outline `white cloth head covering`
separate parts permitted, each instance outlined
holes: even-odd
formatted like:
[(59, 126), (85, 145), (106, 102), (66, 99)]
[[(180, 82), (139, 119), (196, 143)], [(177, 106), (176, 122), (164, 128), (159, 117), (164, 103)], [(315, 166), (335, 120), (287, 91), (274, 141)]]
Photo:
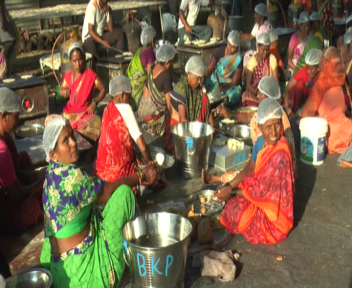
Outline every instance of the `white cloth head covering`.
[(156, 53), (156, 60), (159, 62), (165, 62), (170, 61), (174, 58), (176, 54), (176, 50), (172, 45), (168, 44), (163, 44), (163, 45), (159, 47)]
[(266, 98), (260, 103), (257, 114), (258, 122), (261, 126), (262, 125), (268, 120), (273, 119), (281, 119), (283, 115), (283, 110), (281, 106), (275, 99), (271, 98)]
[(185, 68), (185, 72), (187, 73), (191, 73), (200, 77), (203, 77), (205, 73), (206, 68), (200, 56), (192, 56), (188, 61), (186, 64)]
[(261, 33), (257, 39), (257, 42), (258, 44), (269, 45), (271, 44), (270, 38), (268, 33), (262, 33), (262, 35)]
[(344, 42), (347, 46), (348, 45), (351, 43), (352, 39), (352, 30), (348, 30), (344, 35)]
[(49, 152), (53, 150), (55, 147), (59, 136), (63, 128), (67, 125), (69, 125), (69, 121), (63, 117), (56, 117), (48, 123), (44, 130), (43, 137), (43, 144), (46, 155), (46, 161), (48, 162), (50, 161)]
[(77, 49), (81, 50), (81, 51), (83, 55), (85, 54), (82, 44), (79, 42), (75, 42), (69, 47), (68, 52), (69, 59), (71, 57), (71, 53), (74, 49), (78, 48)]
[(264, 17), (267, 17), (267, 8), (265, 4), (261, 3), (259, 5), (258, 3), (255, 7), (255, 12), (260, 15)]
[(300, 13), (298, 21), (298, 24), (302, 24), (308, 22), (310, 22), (310, 17), (308, 13), (309, 12), (304, 11)]
[(232, 46), (236, 46), (236, 47), (240, 46), (241, 42), (241, 40), (240, 35), (238, 31), (232, 30), (229, 34), (227, 38), (227, 40)]
[(258, 85), (258, 90), (266, 96), (266, 97), (278, 100), (281, 98), (281, 94), (279, 84), (277, 80), (274, 77), (270, 76), (264, 76), (260, 81)]
[(109, 84), (109, 93), (112, 97), (116, 97), (115, 96), (123, 93), (128, 93), (128, 94), (132, 93), (132, 87), (129, 78), (126, 78), (128, 77), (122, 75), (118, 75), (111, 80)]
[(2, 87), (4, 88), (0, 88), (0, 113), (5, 112), (12, 113), (21, 111), (21, 103), (18, 95), (13, 91), (6, 87)]
[(145, 46), (149, 45), (155, 37), (156, 35), (156, 31), (153, 27), (149, 26), (145, 28), (144, 28), (141, 33), (140, 40), (142, 45)]
[(307, 54), (305, 58), (305, 63), (308, 65), (314, 66), (319, 64), (321, 60), (322, 56), (322, 51), (318, 49), (314, 48), (307, 53)]
[(273, 43), (273, 42), (278, 40), (279, 36), (277, 30), (274, 28), (272, 29), (267, 32), (270, 38), (270, 42)]
[(321, 21), (321, 17), (319, 13), (317, 12), (313, 12), (310, 16), (310, 21)]

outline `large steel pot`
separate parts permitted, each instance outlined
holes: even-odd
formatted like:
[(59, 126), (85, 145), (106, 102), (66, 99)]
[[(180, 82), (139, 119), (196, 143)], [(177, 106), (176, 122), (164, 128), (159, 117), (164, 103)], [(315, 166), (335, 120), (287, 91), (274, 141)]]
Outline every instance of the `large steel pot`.
[(52, 278), (51, 274), (48, 270), (40, 268), (34, 268), (22, 272), (7, 279), (6, 282), (6, 288), (19, 288), (23, 287), (28, 288), (50, 288), (52, 283)]
[(248, 125), (240, 124), (236, 124), (228, 128), (228, 133), (231, 137), (242, 141), (248, 146), (253, 147), (253, 142), (251, 136), (251, 129)]
[(174, 145), (174, 149), (177, 165), (183, 177), (188, 178), (193, 178), (200, 177), (202, 168), (207, 169), (210, 151), (214, 130), (210, 125), (199, 122), (188, 122), (186, 123), (179, 123), (171, 128), (171, 132)]
[(123, 252), (126, 263), (129, 267), (131, 276), (132, 288), (141, 288), (145, 287), (156, 288), (162, 288), (167, 287), (174, 288), (183, 287), (184, 277), (188, 248), (189, 237), (192, 231), (192, 226), (189, 220), (181, 216), (174, 214), (164, 212), (160, 213), (145, 214), (126, 224), (122, 231), (125, 242)]

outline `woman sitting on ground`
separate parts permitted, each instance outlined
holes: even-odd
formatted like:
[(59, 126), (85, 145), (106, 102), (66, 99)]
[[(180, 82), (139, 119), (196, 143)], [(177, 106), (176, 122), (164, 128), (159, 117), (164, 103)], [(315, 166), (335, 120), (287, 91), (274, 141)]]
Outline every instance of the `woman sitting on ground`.
[(276, 100), (267, 98), (263, 100), (259, 105), (258, 118), (263, 140), (257, 142), (253, 149), (251, 159), (244, 169), (233, 179), (227, 184), (215, 193), (216, 201), (227, 201), (221, 219), (221, 224), (233, 234), (242, 234), (250, 242), (254, 244), (263, 244), (272, 245), (285, 240), (293, 225), (293, 216), (294, 176), (292, 164), (292, 155), (289, 144), (282, 134), (282, 119), (283, 111), (281, 106)]
[(143, 47), (138, 49), (135, 53), (133, 58), (130, 63), (126, 72), (127, 77), (130, 79), (132, 86), (132, 93), (131, 104), (133, 111), (136, 111), (139, 105), (140, 100), (143, 94), (144, 86), (147, 80), (152, 65), (155, 61), (155, 56), (154, 51), (156, 39), (156, 32), (154, 28), (150, 26), (143, 29), (140, 37), (141, 43)]
[(166, 125), (166, 148), (169, 152), (173, 152), (173, 145), (170, 131), (171, 127), (181, 122), (192, 122), (196, 121), (201, 122), (208, 123), (213, 126), (215, 125), (212, 113), (211, 114), (209, 100), (204, 87), (200, 85), (206, 69), (202, 60), (199, 56), (192, 56), (186, 64), (185, 68), (186, 76), (182, 76), (179, 82), (175, 86), (171, 94), (171, 100), (170, 119), (167, 120)]
[[(265, 76), (260, 82), (258, 86), (259, 93), (258, 91), (259, 105), (265, 98), (277, 100), (280, 105), (281, 103), (281, 97), (280, 88), (277, 80), (270, 76)], [(295, 142), (289, 119), (285, 111), (283, 111), (282, 120), (282, 131), (283, 135), (288, 142), (290, 146), (292, 153), (292, 158), (294, 171), (296, 176), (297, 168)], [(202, 175), (202, 179), (203, 183), (209, 183), (218, 182), (220, 179), (222, 183), (226, 183), (232, 180), (237, 174), (237, 172), (225, 172), (219, 179), (218, 176), (213, 176), (209, 174), (205, 174), (203, 170)], [(259, 113), (255, 112), (250, 122), (251, 132), (251, 136), (254, 147), (257, 141), (263, 141), (262, 132), (258, 123), (258, 114)]]
[(268, 34), (270, 38), (270, 54), (274, 55), (277, 61), (278, 65), (279, 80), (283, 82), (286, 82), (287, 80), (285, 69), (280, 53), (278, 49), (278, 40), (279, 36), (277, 30), (275, 29), (271, 29), (268, 33)]
[[(68, 99), (68, 103), (63, 110), (63, 116), (70, 121), (71, 127), (76, 130), (86, 138), (94, 142), (98, 140), (100, 134), (101, 122), (100, 117), (94, 114), (98, 104), (106, 96), (106, 91), (104, 86), (93, 70), (85, 67), (85, 54), (83, 48), (80, 43), (74, 43), (69, 47), (68, 54), (73, 70), (67, 73), (61, 86), (59, 92), (62, 97)], [(93, 95), (94, 89), (98, 89), (100, 93), (97, 98), (93, 99)]]
[(128, 78), (121, 75), (111, 79), (109, 86), (109, 93), (112, 97), (110, 102), (104, 111), (102, 123), (102, 130), (98, 148), (97, 157), (95, 167), (97, 176), (103, 180), (109, 182), (113, 182), (126, 177), (133, 175), (140, 170), (137, 165), (137, 159), (134, 147), (134, 143), (136, 143), (145, 161), (150, 162), (151, 160), (150, 152), (137, 123), (135, 116), (129, 103), (132, 91), (132, 87)]
[(258, 85), (261, 79), (266, 76), (272, 76), (278, 80), (278, 64), (276, 59), (274, 55), (270, 54), (270, 36), (266, 33), (264, 33), (259, 36), (257, 41), (258, 45), (258, 51), (249, 61), (247, 65), (247, 69), (246, 78), (247, 86), (246, 91), (242, 94), (242, 102), (243, 106), (258, 106), (259, 102), (258, 97)]
[(106, 182), (90, 175), (77, 165), (79, 158), (76, 139), (68, 121), (62, 117), (58, 117), (49, 122), (44, 131), (43, 139), (44, 147), (49, 165), (43, 191), (44, 223), (45, 238), (40, 259), (41, 265), (51, 272), (54, 287), (117, 287), (124, 273), (125, 263), (122, 253), (123, 245), (122, 229), (127, 222), (133, 220), (138, 214), (135, 197), (130, 187), (141, 181), (154, 182), (156, 177), (155, 169), (145, 169), (128, 177), (112, 182)]
[(143, 96), (140, 101), (137, 112), (137, 120), (145, 131), (153, 135), (163, 135), (165, 132), (165, 123), (168, 111), (170, 108), (172, 85), (172, 78), (170, 70), (172, 69), (172, 62), (176, 54), (176, 50), (172, 45), (164, 44), (158, 50), (156, 54), (157, 61), (158, 62), (152, 65), (144, 90)]
[(294, 71), (298, 61), (302, 54), (303, 54), (305, 46), (309, 39), (310, 27), (310, 17), (308, 13), (304, 11), (302, 13), (301, 11), (298, 21), (298, 26), (299, 30), (291, 36), (288, 49), (288, 70), (292, 72)]
[(14, 142), (11, 136), (15, 129), (19, 121), (19, 116), (21, 109), (21, 105), (18, 94), (7, 88), (0, 88), (0, 184), (0, 190), (1, 232), (0, 234), (8, 232), (22, 233), (38, 223), (42, 218), (43, 215), (41, 202), (42, 188), (44, 180), (44, 171), (39, 173), (35, 172), (29, 155), (25, 152), (18, 153)]
[[(344, 153), (350, 146), (352, 134), (351, 109), (351, 99), (348, 88), (345, 82), (345, 76), (342, 58), (336, 47), (331, 47), (326, 50), (322, 57), (319, 76), (305, 105), (299, 114), (302, 117), (310, 117), (319, 116), (327, 121), (329, 128), (329, 132), (327, 136), (328, 152), (331, 153)], [(342, 160), (340, 158), (339, 162), (340, 166)], [(342, 159), (346, 159), (344, 155)]]
[(213, 55), (205, 74), (207, 78), (205, 84), (208, 94), (212, 93), (216, 95), (227, 96), (227, 102), (226, 106), (232, 109), (240, 102), (241, 98), (242, 90), (240, 86), (243, 66), (242, 56), (239, 49), (241, 40), (238, 31), (231, 31), (228, 36), (227, 41), (227, 45), (217, 49)]
[(306, 64), (304, 68), (300, 69), (291, 79), (289, 83), (286, 88), (284, 102), (284, 106), (289, 116), (293, 113), (297, 113), (301, 109), (308, 98), (310, 94), (315, 82), (319, 76), (319, 66), (321, 59), (322, 51), (314, 48), (306, 55), (305, 60)]

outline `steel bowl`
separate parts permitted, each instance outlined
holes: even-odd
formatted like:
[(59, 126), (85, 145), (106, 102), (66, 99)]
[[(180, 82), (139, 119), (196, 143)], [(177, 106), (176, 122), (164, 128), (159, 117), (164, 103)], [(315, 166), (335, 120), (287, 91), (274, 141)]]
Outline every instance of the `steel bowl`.
[[(186, 209), (190, 209), (192, 204), (193, 206), (194, 204), (194, 213), (205, 217), (216, 215), (222, 211), (225, 205), (225, 202), (220, 203), (216, 203), (213, 199), (213, 196), (215, 192), (215, 190), (208, 189), (206, 190), (202, 190), (191, 195), (187, 198), (186, 199), (184, 204), (185, 204)], [(203, 204), (200, 203), (200, 199), (202, 196), (205, 200), (205, 203)], [(206, 210), (206, 212), (202, 214), (200, 209), (204, 207)]]
[(51, 274), (48, 270), (40, 268), (33, 268), (20, 273), (11, 277), (6, 280), (6, 287), (9, 288), (47, 288), (51, 287), (52, 282), (52, 278)]
[(44, 126), (40, 124), (25, 124), (25, 125), (18, 127), (15, 131), (15, 135), (20, 138), (24, 138), (31, 137), (39, 135), (42, 135), (44, 131)]
[(248, 125), (240, 124), (236, 124), (228, 128), (228, 133), (231, 137), (242, 141), (248, 146), (253, 147), (253, 142), (251, 136), (251, 129)]

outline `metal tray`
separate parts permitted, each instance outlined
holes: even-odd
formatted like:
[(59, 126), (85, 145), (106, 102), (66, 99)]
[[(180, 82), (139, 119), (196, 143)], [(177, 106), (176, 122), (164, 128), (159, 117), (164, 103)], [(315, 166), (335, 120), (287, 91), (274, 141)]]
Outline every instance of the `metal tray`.
[[(225, 206), (225, 202), (223, 202), (219, 204), (213, 201), (213, 195), (215, 191), (216, 190), (211, 190), (207, 189), (209, 190), (202, 190), (191, 195), (185, 200), (185, 207), (190, 210), (191, 205), (194, 205), (194, 209), (195, 209), (194, 213), (203, 216), (207, 217), (215, 215), (221, 212)], [(206, 201), (203, 205), (200, 202), (200, 197), (204, 197)], [(204, 207), (207, 211), (203, 214), (202, 214), (200, 209)]]

